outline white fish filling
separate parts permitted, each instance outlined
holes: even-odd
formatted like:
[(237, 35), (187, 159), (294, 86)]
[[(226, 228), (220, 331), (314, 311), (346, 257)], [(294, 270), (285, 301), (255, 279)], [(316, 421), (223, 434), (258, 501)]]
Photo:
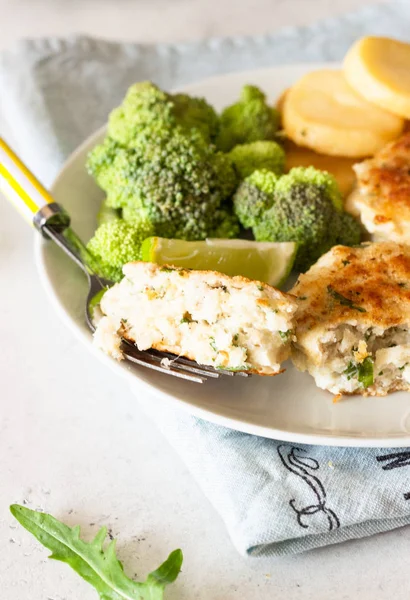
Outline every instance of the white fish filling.
[[(404, 387), (410, 383), (410, 331), (405, 327), (393, 327), (386, 330), (380, 328), (357, 324), (353, 325), (345, 324), (326, 332), (318, 339), (318, 347), (321, 357), (320, 364), (305, 363), (305, 367), (314, 378), (318, 387), (328, 390), (336, 394), (341, 392), (353, 393), (365, 390), (376, 391), (380, 394), (384, 394), (398, 386)], [(298, 359), (303, 360), (299, 352)]]
[[(273, 289), (270, 293), (256, 282), (237, 281), (211, 273), (190, 272), (185, 276), (174, 270), (154, 268), (137, 263), (124, 266), (125, 278), (104, 295), (101, 306), (105, 316), (98, 325), (95, 335), (95, 344), (117, 359), (121, 333), (126, 333), (142, 351), (156, 346), (192, 358), (199, 363), (212, 365), (216, 367), (243, 370), (256, 369), (268, 374), (278, 373), (282, 360), (288, 358), (292, 335), (294, 304)], [(272, 294), (278, 293), (279, 298), (272, 298)]]

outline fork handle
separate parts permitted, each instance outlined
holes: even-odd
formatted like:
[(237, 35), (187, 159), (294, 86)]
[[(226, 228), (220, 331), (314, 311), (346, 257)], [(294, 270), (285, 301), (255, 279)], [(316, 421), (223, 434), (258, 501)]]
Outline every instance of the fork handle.
[(65, 228), (69, 225), (70, 221), (68, 214), (55, 202), (51, 195), (46, 189), (23, 163), (5, 141), (0, 136), (0, 188), (26, 220), (41, 230), (46, 223), (55, 226), (61, 230)]

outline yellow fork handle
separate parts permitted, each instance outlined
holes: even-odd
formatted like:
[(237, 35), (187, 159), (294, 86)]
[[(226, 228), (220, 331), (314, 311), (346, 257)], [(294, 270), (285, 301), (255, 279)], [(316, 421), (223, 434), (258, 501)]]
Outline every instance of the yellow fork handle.
[(35, 226), (44, 233), (43, 226), (52, 224), (56, 230), (62, 231), (70, 224), (70, 218), (63, 208), (57, 204), (49, 193), (0, 136), (0, 188), (17, 209), (29, 223)]
[(8, 199), (10, 200), (29, 223), (33, 224), (33, 217), (46, 205), (54, 202), (53, 198), (44, 187), (22, 162), (14, 152), (0, 136), (0, 188)]

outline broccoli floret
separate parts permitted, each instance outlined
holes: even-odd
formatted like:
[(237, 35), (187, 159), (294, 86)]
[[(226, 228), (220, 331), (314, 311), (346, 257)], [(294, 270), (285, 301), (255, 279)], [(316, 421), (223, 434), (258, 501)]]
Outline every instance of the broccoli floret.
[(239, 219), (240, 223), (246, 228), (250, 228), (256, 226), (260, 221), (263, 215), (272, 205), (274, 201), (274, 193), (278, 178), (272, 171), (264, 170), (256, 170), (246, 179), (241, 183), (234, 196), (233, 200), (235, 213)]
[(338, 211), (343, 211), (343, 202), (341, 193), (335, 178), (326, 171), (319, 170), (311, 166), (312, 167), (295, 167), (285, 176), (280, 179), (280, 184), (279, 189), (282, 194), (286, 195), (291, 193), (295, 193), (295, 188), (300, 186), (316, 193), (327, 197)]
[(240, 178), (244, 179), (250, 175), (256, 170), (266, 169), (273, 172), (277, 175), (283, 174), (285, 165), (285, 153), (282, 147), (277, 142), (265, 140), (235, 146), (230, 152), (229, 155)]
[(166, 93), (150, 82), (140, 82), (131, 86), (128, 91), (122, 104), (110, 113), (108, 128), (108, 135), (124, 147), (132, 148), (137, 142), (137, 138), (145, 128), (155, 129), (159, 132), (164, 128), (171, 128), (178, 126), (188, 130), (195, 129), (208, 141), (214, 140), (218, 130), (218, 118), (214, 109), (203, 99), (190, 97), (183, 94), (172, 95)]
[(125, 147), (132, 146), (134, 140), (141, 129), (147, 126), (157, 124), (161, 125), (167, 123), (171, 117), (171, 106), (168, 100), (168, 95), (149, 81), (145, 81), (134, 84), (129, 88), (121, 105), (113, 110), (109, 116), (108, 129), (108, 135), (114, 140)]
[(267, 171), (256, 171), (241, 184), (234, 198), (235, 211), (244, 227), (251, 227), (256, 241), (295, 241), (299, 244), (295, 265), (301, 271), (308, 269), (320, 256), (336, 244), (352, 245), (360, 242), (360, 226), (353, 217), (343, 212), (341, 196), (334, 178), (330, 174), (311, 168), (298, 167), (291, 170), (288, 174), (278, 178)]
[(127, 182), (125, 178), (130, 153), (127, 149), (122, 148), (111, 137), (106, 137), (102, 144), (95, 146), (88, 156), (86, 166), (89, 174), (93, 176), (97, 183), (107, 194), (107, 198), (105, 203), (107, 207), (116, 209), (122, 207), (126, 201), (123, 197)]
[(218, 148), (225, 152), (230, 151), (235, 145), (249, 143), (260, 140), (273, 140), (279, 126), (279, 113), (275, 108), (271, 107), (267, 104), (265, 94), (255, 86), (247, 85), (243, 89), (240, 98), (238, 102), (224, 109), (220, 117), (220, 129), (216, 143)]
[(88, 155), (86, 165), (87, 170), (90, 175), (92, 175), (100, 187), (108, 187), (113, 176), (112, 165), (116, 158), (118, 153), (121, 152), (121, 147), (111, 138), (107, 136), (101, 144), (96, 145)]
[(201, 98), (192, 97), (185, 94), (177, 94), (170, 97), (173, 104), (173, 114), (176, 120), (177, 124), (189, 130), (194, 128), (201, 133), (204, 138), (209, 141), (215, 140), (219, 130), (219, 119), (217, 114), (213, 107), (207, 103), (205, 99)]
[[(192, 240), (205, 239), (222, 224), (220, 211), (232, 195), (237, 185), (237, 176), (228, 157), (222, 153), (218, 152), (196, 131), (187, 132), (177, 126), (171, 130), (163, 129), (160, 134), (156, 130), (148, 132), (138, 137), (134, 148), (126, 150), (121, 148), (109, 165), (107, 160), (95, 160), (94, 153), (100, 155), (102, 151), (100, 146), (92, 152), (88, 164), (89, 170), (94, 173), (99, 184), (107, 192), (107, 205), (113, 208), (123, 208), (127, 220), (131, 222), (133, 212), (144, 217), (151, 222), (157, 236)], [(106, 141), (108, 153), (111, 157), (112, 142)]]
[(131, 225), (121, 219), (118, 219), (99, 226), (87, 245), (87, 249), (96, 260), (100, 268), (100, 275), (115, 282), (120, 281), (122, 277), (122, 266), (129, 262), (141, 259), (140, 251), (142, 242), (148, 237), (152, 236), (154, 233), (152, 226), (149, 222), (142, 219), (138, 222), (135, 219)]
[(350, 214), (342, 212), (339, 217), (339, 222), (335, 232), (335, 244), (340, 244), (348, 246), (354, 246), (360, 244), (362, 235), (362, 229), (360, 224), (357, 219)]
[(122, 210), (122, 217), (127, 223), (131, 224), (134, 222), (138, 223), (141, 219), (144, 220), (149, 220), (148, 214), (146, 210), (137, 207), (133, 205), (126, 205)]
[(215, 229), (210, 231), (207, 236), (209, 238), (237, 238), (240, 233), (240, 225), (236, 215), (232, 213), (232, 211), (227, 208), (221, 208), (217, 213), (217, 221), (218, 225), (216, 225)]

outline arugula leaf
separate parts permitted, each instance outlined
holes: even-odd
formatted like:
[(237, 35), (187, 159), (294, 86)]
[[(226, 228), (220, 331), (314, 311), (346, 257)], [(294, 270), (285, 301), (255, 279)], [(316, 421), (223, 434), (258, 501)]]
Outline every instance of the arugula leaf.
[(67, 563), (84, 579), (94, 587), (100, 595), (101, 600), (163, 600), (165, 586), (175, 581), (181, 569), (183, 557), (181, 550), (176, 550), (170, 554), (167, 560), (156, 570), (149, 574), (145, 582), (136, 582), (128, 578), (123, 571), (123, 566), (117, 558), (115, 552), (115, 539), (103, 550), (103, 544), (108, 530), (102, 526), (92, 542), (88, 543), (80, 540), (80, 526), (70, 528), (50, 515), (34, 511), (22, 506), (14, 504), (9, 508), (15, 518), (47, 548), (52, 551), (50, 558)]
[(346, 306), (363, 313), (368, 311), (362, 307), (354, 304), (352, 300), (344, 296), (335, 290), (334, 289), (331, 285), (328, 285), (327, 288), (328, 293), (343, 306)]

